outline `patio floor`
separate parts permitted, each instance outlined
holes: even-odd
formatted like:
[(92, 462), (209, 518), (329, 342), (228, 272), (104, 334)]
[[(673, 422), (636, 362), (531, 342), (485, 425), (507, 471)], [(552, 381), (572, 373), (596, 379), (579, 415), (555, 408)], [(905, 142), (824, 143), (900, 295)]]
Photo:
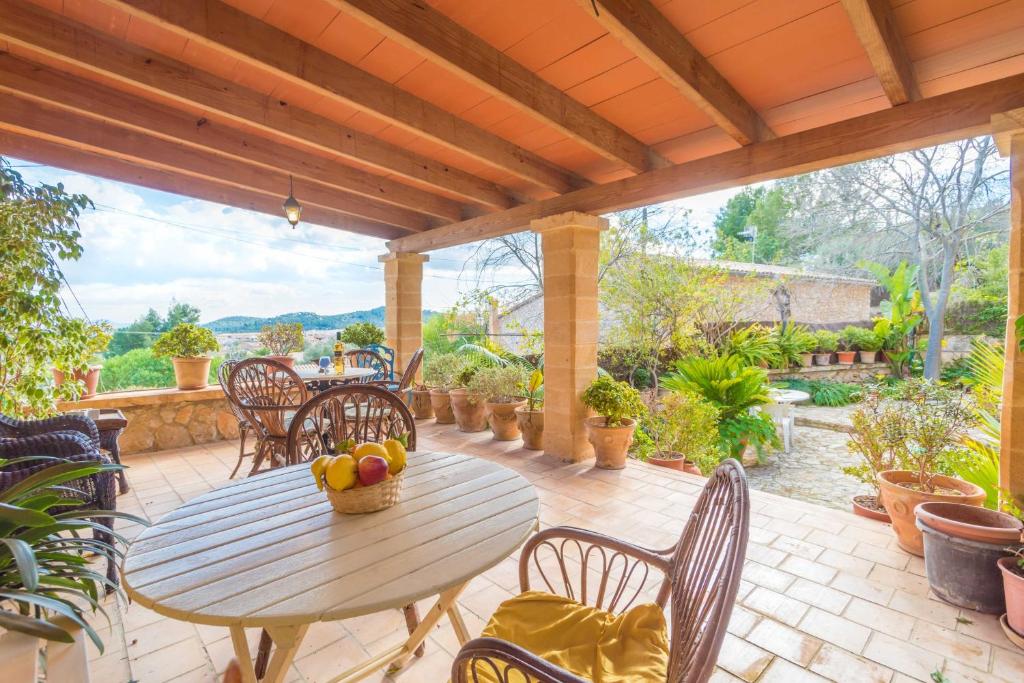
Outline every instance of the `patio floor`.
[[(888, 527), (841, 512), (752, 490), (753, 511), (748, 559), (738, 601), (713, 681), (799, 682), (824, 680), (893, 682), (929, 679), (939, 669), (954, 683), (1024, 680), (1024, 653), (1010, 645), (993, 617), (955, 608), (929, 596), (922, 561), (897, 549)], [(663, 547), (674, 542), (702, 483), (701, 479), (633, 462), (622, 472), (601, 471), (586, 465), (562, 465), (512, 444), (492, 441), (489, 432), (471, 435), (429, 422), (420, 424), (420, 450), (458, 451), (494, 460), (517, 470), (535, 484), (542, 503), (541, 521), (544, 526), (566, 524), (595, 529), (643, 544)], [(233, 654), (227, 629), (176, 622), (136, 605), (112, 609), (112, 626), (98, 618), (107, 652), (91, 651), (93, 681), (110, 682), (215, 681)], [(118, 498), (118, 508), (155, 520), (188, 499), (226, 482), (237, 455), (237, 441), (126, 457), (133, 491)], [(317, 624), (310, 628), (287, 681), (326, 681), (357, 661), (405, 638), (405, 624), (398, 610), (343, 622)], [(517, 592), (517, 564), (510, 558), (471, 583), (460, 602), (470, 631), (475, 635), (498, 603)], [(446, 621), (427, 641), (427, 654), (397, 678), (406, 681), (446, 681), (457, 643)], [(249, 638), (254, 647), (260, 632), (252, 629)], [(389, 680), (382, 672), (368, 680)], [(124, 527), (130, 537), (139, 528)]]

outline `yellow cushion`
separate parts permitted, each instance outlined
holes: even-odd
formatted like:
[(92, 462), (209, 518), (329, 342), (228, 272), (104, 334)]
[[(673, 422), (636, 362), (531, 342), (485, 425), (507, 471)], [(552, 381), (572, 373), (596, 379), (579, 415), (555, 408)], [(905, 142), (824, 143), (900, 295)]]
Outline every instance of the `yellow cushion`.
[[(483, 631), (482, 636), (495, 637), (514, 643), (554, 664), (596, 683), (636, 683), (642, 681), (666, 681), (669, 648), (666, 625), (662, 610), (655, 604), (638, 605), (619, 615), (581, 604), (568, 598), (532, 590), (506, 601), (500, 605)], [(488, 673), (480, 666), (481, 681)]]

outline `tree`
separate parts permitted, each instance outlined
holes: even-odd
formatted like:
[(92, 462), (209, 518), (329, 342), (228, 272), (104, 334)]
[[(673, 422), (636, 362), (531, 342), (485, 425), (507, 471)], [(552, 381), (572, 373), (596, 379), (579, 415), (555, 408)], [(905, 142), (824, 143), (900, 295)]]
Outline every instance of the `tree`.
[(711, 246), (716, 257), (730, 260), (763, 263), (776, 263), (789, 257), (789, 243), (784, 233), (783, 226), (793, 206), (781, 185), (768, 189), (763, 187), (747, 188), (732, 197), (719, 211), (714, 222), (715, 236)]
[(152, 307), (147, 313), (132, 323), (116, 331), (108, 350), (110, 356), (121, 355), (133, 349), (150, 347), (159, 335), (172, 329), (180, 323), (198, 324), (201, 313), (200, 309), (190, 304), (182, 303), (172, 300), (166, 316), (162, 318)]
[(55, 399), (71, 399), (80, 388), (80, 382), (69, 381), (55, 387), (51, 380), (51, 369), (56, 366), (68, 369), (85, 369), (82, 357), (86, 342), (84, 326), (69, 316), (60, 298), (60, 288), (65, 281), (60, 265), (61, 261), (77, 260), (82, 254), (78, 217), (91, 203), (85, 195), (67, 193), (61, 184), (31, 186), (0, 156), (0, 413), (11, 415), (46, 414), (53, 411)]
[[(945, 316), (958, 262), (975, 244), (1006, 240), (1008, 199), (1007, 165), (999, 160), (993, 141), (987, 136), (845, 166), (808, 176), (798, 183), (797, 210), (790, 227), (798, 240), (811, 245), (816, 234), (816, 259), (849, 271), (863, 257), (891, 266), (902, 260), (916, 266), (921, 302), (930, 325), (924, 365), (925, 378), (938, 379)], [(827, 228), (828, 239), (820, 239)]]
[(166, 315), (159, 331), (164, 332), (174, 328), (181, 323), (198, 324), (201, 313), (199, 308), (187, 303), (182, 303), (172, 300), (171, 304)]

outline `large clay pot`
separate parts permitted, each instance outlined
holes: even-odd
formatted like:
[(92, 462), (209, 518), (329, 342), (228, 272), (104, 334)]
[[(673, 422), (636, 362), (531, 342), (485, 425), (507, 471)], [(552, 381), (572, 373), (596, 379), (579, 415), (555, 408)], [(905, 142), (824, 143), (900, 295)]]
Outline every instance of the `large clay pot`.
[(455, 419), (451, 404), (449, 392), (435, 389), (431, 389), (429, 392), (431, 406), (435, 416), (437, 424), (451, 424), (455, 423)]
[(855, 351), (838, 351), (837, 354), (838, 359), (838, 363), (844, 365), (853, 365), (857, 352)]
[(877, 362), (878, 351), (869, 351), (861, 350), (857, 353), (859, 354), (859, 359), (861, 363), (870, 364)]
[(1005, 609), (1003, 582), (996, 563), (1004, 555), (1007, 545), (1016, 545), (1020, 542), (1022, 523), (1010, 515), (976, 506), (952, 503), (930, 502), (916, 506), (917, 528), (923, 533), (925, 567), (930, 587), (937, 596), (954, 605), (986, 613), (1001, 614)]
[(827, 366), (832, 364), (832, 353), (813, 353), (814, 364), (820, 366)]
[(1019, 636), (1024, 638), (1024, 575), (1016, 564), (1016, 557), (1003, 557), (996, 563), (1002, 574), (1006, 605), (1006, 616), (1009, 627)]
[(276, 361), (290, 368), (294, 368), (295, 359), (290, 355), (266, 355), (265, 358)]
[(858, 495), (851, 499), (853, 511), (856, 515), (885, 523), (891, 523), (891, 518), (887, 513), (877, 509), (871, 504), (878, 502), (876, 496), (862, 495)]
[(812, 367), (814, 359), (814, 353), (800, 353), (800, 365), (803, 367)]
[(606, 426), (606, 418), (602, 416), (585, 418), (589, 442), (594, 448), (597, 467), (605, 469), (621, 469), (625, 467), (628, 449), (632, 443), (636, 424), (633, 419), (624, 418), (620, 426), (612, 427)]
[(454, 389), (449, 393), (456, 422), (460, 431), (473, 433), (483, 431), (488, 428), (487, 415), (487, 406), (482, 394), (471, 394), (466, 388)]
[(523, 440), (524, 448), (531, 450), (543, 450), (544, 414), (542, 410), (529, 411), (525, 406), (519, 406), (515, 411), (518, 424)]
[(415, 419), (429, 419), (434, 417), (434, 410), (432, 406), (431, 394), (430, 390), (424, 389), (413, 389), (411, 392), (412, 397), (411, 406)]
[[(88, 371), (84, 372), (76, 371), (73, 376), (74, 380), (81, 381), (84, 383), (84, 388), (79, 400), (93, 398), (96, 394), (102, 365), (89, 366)], [(54, 368), (52, 372), (55, 382), (59, 387), (65, 380), (65, 376), (63, 372)]]
[(189, 390), (202, 389), (207, 386), (211, 362), (210, 357), (194, 357), (190, 358), (174, 357), (172, 361), (178, 390)]
[(521, 433), (517, 422), (516, 409), (526, 404), (525, 400), (512, 403), (486, 403), (487, 419), (493, 433), (493, 439), (501, 441), (511, 441), (519, 438)]
[(985, 491), (972, 483), (942, 475), (934, 475), (930, 481), (936, 487), (961, 492), (957, 494), (943, 494), (918, 491), (900, 484), (918, 482), (918, 473), (913, 471), (899, 470), (881, 471), (877, 476), (881, 494), (881, 501), (892, 519), (892, 527), (897, 537), (898, 544), (904, 551), (923, 557), (924, 552), (922, 535), (916, 524), (914, 510), (919, 504), (927, 502), (944, 502), (980, 506), (986, 498)]
[(674, 452), (656, 452), (648, 457), (647, 462), (653, 465), (701, 476), (701, 472), (698, 466), (694, 463), (686, 459), (682, 453)]

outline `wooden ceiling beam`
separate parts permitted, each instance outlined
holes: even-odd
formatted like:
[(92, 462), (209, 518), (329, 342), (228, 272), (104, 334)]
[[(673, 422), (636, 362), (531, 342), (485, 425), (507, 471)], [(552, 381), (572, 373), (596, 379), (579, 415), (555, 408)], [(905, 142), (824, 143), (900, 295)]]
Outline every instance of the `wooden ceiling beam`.
[(184, 37), (333, 100), (354, 108), (514, 175), (542, 189), (560, 193), (588, 185), (585, 179), (467, 121), (260, 20), (217, 0), (98, 0), (104, 4), (129, 13), (138, 20), (151, 22)]
[[(278, 217), (283, 228), (288, 226), (283, 215), (280, 201), (262, 194), (221, 185), (161, 170), (146, 168), (130, 162), (97, 154), (57, 143), (8, 132), (0, 131), (0, 154), (7, 156), (151, 189)], [(400, 230), (347, 217), (314, 206), (303, 208), (302, 221), (308, 223), (384, 239), (394, 238), (404, 233)]]
[(597, 11), (595, 16), (594, 0), (578, 0), (581, 6), (614, 37), (699, 108), (716, 124), (741, 145), (773, 138), (774, 134), (756, 111), (710, 63), (706, 58), (697, 51), (664, 15), (647, 0), (596, 0)]
[(433, 216), (447, 223), (465, 218), (458, 203), (416, 188), (256, 136), (95, 83), (86, 88), (73, 76), (28, 62), (9, 54), (0, 54), (0, 93), (31, 99), (87, 117), (109, 122), (240, 161), (249, 162), (273, 172), (283, 171), (327, 187), (359, 195), (370, 200)]
[[(100, 154), (105, 154), (140, 165), (264, 194), (283, 202), (289, 191), (289, 176), (281, 171), (273, 172), (112, 124), (76, 115), (70, 112), (14, 96), (6, 96), (0, 111), (0, 129), (20, 135), (34, 137)], [(358, 219), (403, 229), (408, 232), (418, 232), (430, 227), (424, 216), (401, 208), (383, 205), (352, 194), (329, 190), (319, 185), (301, 180), (295, 183), (295, 195), (303, 205), (313, 205)]]
[(420, 0), (329, 0), (331, 5), (358, 19), (394, 41), (458, 74), (483, 90), (541, 121), (555, 127), (569, 137), (608, 159), (624, 164), (636, 173), (670, 165), (669, 161), (639, 140), (594, 112), (443, 14)]
[(508, 208), (516, 203), (507, 190), (494, 183), (342, 125), (324, 117), (305, 111), (144, 48), (129, 44), (49, 11), (17, 0), (0, 0), (0, 37), (24, 49), (138, 89), (216, 114), (228, 120), (280, 135), (300, 145), (343, 157), (458, 196), (481, 207)]
[(992, 115), (1024, 107), (1024, 75), (1017, 75), (815, 128), (684, 163), (464, 221), (388, 242), (388, 248), (397, 252), (423, 252), (494, 237), (527, 229), (531, 220), (572, 210), (598, 214), (702, 194), (707, 192), (784, 177), (990, 133)]
[(908, 56), (894, 18), (890, 0), (841, 0), (853, 26), (854, 30), (868, 57), (891, 104), (895, 106), (920, 99), (921, 95), (911, 61)]

